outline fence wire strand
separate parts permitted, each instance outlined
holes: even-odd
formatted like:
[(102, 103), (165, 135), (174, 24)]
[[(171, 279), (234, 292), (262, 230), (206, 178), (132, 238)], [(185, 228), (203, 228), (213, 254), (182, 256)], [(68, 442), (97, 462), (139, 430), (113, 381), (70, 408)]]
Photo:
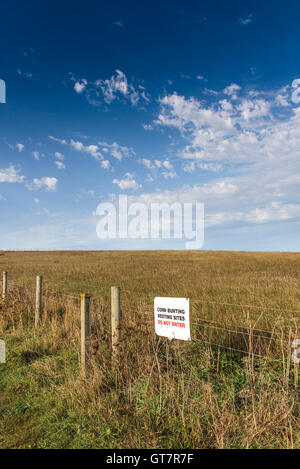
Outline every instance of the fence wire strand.
[[(275, 330), (253, 329), (256, 333), (236, 330), (230, 329), (230, 327), (239, 328), (245, 328), (245, 326), (222, 323), (212, 320), (197, 318), (197, 321), (192, 321), (191, 326), (201, 326), (206, 327), (231, 334), (247, 335), (252, 338), (263, 339), (270, 341), (280, 342), (282, 346), (286, 345), (290, 347), (290, 341), (286, 342), (283, 338), (273, 337)], [(143, 325), (149, 326), (150, 325), (154, 326), (154, 318), (149, 315), (153, 313), (153, 303), (139, 304), (127, 303), (125, 299), (124, 306), (120, 308), (124, 311), (133, 310), (136, 315), (144, 315), (138, 320), (143, 320)], [(283, 311), (288, 312), (300, 313), (300, 310), (290, 310), (283, 308), (249, 305), (233, 303), (221, 302), (203, 299), (194, 298), (190, 300), (193, 307), (193, 303), (204, 303), (217, 305), (230, 306), (263, 310)], [(239, 353), (247, 354), (251, 353), (255, 357), (283, 363), (282, 360), (254, 353), (253, 350), (244, 350), (232, 347), (201, 338), (202, 339), (191, 339), (192, 343), (200, 342), (207, 345), (217, 347)], [(44, 286), (43, 294), (48, 297), (51, 295), (70, 299), (80, 301), (80, 296), (71, 295), (55, 290), (46, 283)], [(107, 308), (109, 306), (103, 297), (91, 295), (91, 304), (94, 310), (96, 306)], [(32, 292), (36, 291), (34, 286), (8, 279), (8, 290), (11, 285), (28, 289)], [(139, 292), (128, 290), (122, 290), (122, 293), (131, 293), (135, 294)], [(268, 336), (257, 335), (258, 331), (272, 335)], [(145, 292), (140, 292), (144, 294)]]
[(255, 356), (255, 357), (282, 363), (282, 361), (281, 359), (277, 359), (267, 356), (256, 354), (252, 351), (251, 352), (244, 350), (238, 349), (231, 347), (223, 345), (209, 341), (206, 341), (202, 339), (201, 340), (197, 339), (192, 339), (192, 342), (199, 342), (204, 343), (208, 345), (212, 345), (217, 347), (226, 349), (232, 351), (240, 353), (247, 354), (251, 353), (251, 356)]

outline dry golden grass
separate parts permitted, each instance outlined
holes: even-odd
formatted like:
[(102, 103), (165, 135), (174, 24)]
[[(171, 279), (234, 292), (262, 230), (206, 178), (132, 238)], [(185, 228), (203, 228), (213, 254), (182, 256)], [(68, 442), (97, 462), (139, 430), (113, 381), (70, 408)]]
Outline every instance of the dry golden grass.
[[(205, 252), (164, 252), (63, 252), (3, 253), (0, 257), (0, 270), (9, 271), (9, 293), (5, 302), (0, 303), (0, 335), (7, 341), (8, 359), (6, 364), (0, 366), (0, 447), (76, 448), (103, 447), (138, 448), (300, 448), (299, 397), (294, 388), (294, 368), (288, 359), (286, 343), (296, 334), (299, 323), (300, 297), (299, 292), (300, 254)], [(185, 343), (157, 338), (153, 332), (153, 296), (188, 296), (192, 299), (192, 343)], [(81, 291), (91, 293), (92, 333), (88, 378), (82, 379), (79, 372), (80, 321), (78, 295)], [(114, 367), (111, 360), (109, 297), (111, 285), (121, 285), (123, 318), (121, 359), (118, 367)], [(37, 273), (43, 275), (45, 288), (42, 322), (38, 330), (34, 330), (34, 284)], [(205, 343), (210, 342), (244, 351), (239, 353)]]
[(300, 253), (267, 253), (184, 251), (96, 252), (72, 251), (70, 252), (5, 252), (0, 255), (0, 270), (8, 270), (11, 279), (33, 284), (35, 275), (42, 274), (49, 285), (70, 293), (81, 293), (84, 289), (95, 295), (102, 295), (108, 299), (108, 290), (111, 285), (119, 284), (123, 289), (132, 291), (151, 299), (153, 294), (168, 294), (212, 299), (229, 302), (300, 309), (299, 281), (300, 277)]

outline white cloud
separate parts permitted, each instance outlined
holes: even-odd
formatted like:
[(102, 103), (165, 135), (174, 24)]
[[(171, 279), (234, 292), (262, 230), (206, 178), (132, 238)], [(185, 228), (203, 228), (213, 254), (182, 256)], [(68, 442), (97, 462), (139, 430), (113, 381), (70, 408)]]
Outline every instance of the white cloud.
[(107, 160), (102, 160), (101, 162), (101, 166), (105, 169), (109, 169), (110, 167), (110, 162)]
[(251, 23), (252, 21), (253, 23), (253, 14), (249, 14), (247, 17), (243, 18), (239, 18), (238, 22), (243, 25), (246, 25)]
[(148, 95), (147, 95), (143, 86), (135, 86), (129, 82), (124, 72), (117, 69), (114, 74), (108, 79), (98, 79), (93, 82), (88, 82), (85, 78), (81, 79), (76, 79), (71, 73), (71, 80), (75, 82), (74, 88), (77, 93), (81, 93), (85, 92), (86, 99), (93, 105), (97, 105), (101, 104), (102, 99), (108, 104), (110, 104), (116, 100), (122, 99), (130, 102), (132, 106), (138, 106), (147, 104), (150, 100)]
[(136, 182), (132, 173), (127, 172), (125, 175), (124, 179), (113, 179), (113, 184), (117, 184), (121, 190), (130, 189), (136, 190), (142, 186), (140, 185)]
[(233, 131), (234, 129), (233, 123), (230, 115), (221, 110), (216, 111), (212, 108), (205, 108), (199, 101), (192, 97), (187, 99), (174, 93), (174, 94), (166, 96), (160, 100), (161, 108), (161, 112), (155, 122), (160, 125), (178, 128), (181, 132), (185, 131), (186, 127), (190, 127), (191, 125), (195, 128), (208, 127), (213, 127), (219, 131), (217, 132), (224, 132)]
[(119, 145), (116, 141), (111, 144), (101, 141), (97, 142), (99, 144), (101, 148), (102, 146), (101, 151), (108, 152), (112, 155), (111, 156), (115, 158), (120, 161), (123, 157), (128, 157), (135, 156), (135, 153), (133, 149), (128, 147)]
[(24, 72), (18, 68), (17, 71), (18, 75), (22, 76), (28, 79), (32, 79), (33, 78), (33, 74), (30, 72)]
[(226, 99), (222, 99), (224, 100), (220, 100), (219, 103), (222, 109), (222, 110), (226, 112), (234, 110), (233, 109), (233, 105)]
[(22, 152), (24, 148), (24, 145), (21, 143), (17, 143), (16, 145), (16, 149), (17, 148), (19, 152)]
[(247, 122), (252, 119), (256, 119), (256, 118), (269, 115), (270, 109), (270, 104), (266, 101), (262, 99), (257, 99), (252, 101), (248, 100), (243, 100), (242, 103), (236, 108), (240, 111), (243, 118)]
[[(130, 196), (129, 202), (141, 202), (146, 204), (166, 202), (170, 204), (175, 203), (193, 203), (200, 202), (205, 203), (205, 225), (206, 229), (214, 226), (236, 224), (242, 225), (249, 224), (259, 224), (274, 223), (291, 220), (300, 220), (300, 204), (296, 203), (288, 203), (274, 202), (262, 203), (254, 208), (238, 207), (228, 210), (228, 201), (232, 200), (232, 195), (237, 191), (237, 187), (224, 181), (219, 182), (200, 186), (184, 186), (180, 189), (174, 190), (157, 191), (152, 193), (145, 193), (136, 197)], [(210, 210), (209, 202), (214, 198), (213, 206), (214, 210)], [(221, 204), (225, 197), (227, 203)]]
[(102, 160), (103, 158), (98, 146), (93, 144), (89, 145), (85, 145), (80, 141), (74, 141), (72, 138), (70, 141), (70, 146), (74, 148), (75, 150), (87, 153), (91, 155), (94, 159), (98, 160)]
[(91, 189), (90, 190), (86, 190), (82, 189), (80, 193), (73, 202), (78, 203), (81, 199), (82, 201), (83, 196), (88, 196), (93, 198), (95, 195), (95, 190)]
[(181, 72), (180, 75), (181, 78), (186, 79), (191, 79), (191, 76), (187, 74), (185, 74)]
[(60, 161), (55, 161), (54, 163), (57, 167), (59, 170), (65, 169), (66, 168), (65, 164)]
[(203, 194), (212, 194), (217, 195), (232, 194), (236, 192), (237, 190), (237, 186), (231, 183), (224, 181), (217, 181), (217, 182), (206, 184), (203, 185), (201, 190)]
[(39, 198), (35, 198), (33, 199), (36, 204), (38, 204), (40, 202)]
[[(168, 159), (164, 160), (154, 160), (153, 162), (148, 159), (144, 158), (138, 161), (143, 164), (146, 168), (152, 170), (153, 173), (157, 175), (160, 172), (157, 170), (161, 170), (161, 175), (166, 179), (171, 179), (175, 178), (177, 174), (176, 173), (173, 169), (173, 165), (171, 163)], [(154, 180), (153, 175), (152, 173), (152, 175), (148, 175), (146, 180), (149, 182)]]
[(71, 140), (70, 143), (70, 145), (78, 151), (83, 151), (84, 149), (84, 144), (82, 142), (78, 141)]
[(50, 139), (54, 141), (58, 142), (65, 145), (66, 143), (67, 145), (67, 141), (64, 139), (60, 139), (53, 136), (49, 136), (49, 140)]
[(39, 151), (36, 151), (32, 152), (34, 159), (39, 160), (41, 159), (39, 158), (44, 158), (45, 156), (45, 154), (43, 153), (37, 152)]
[(84, 147), (84, 151), (88, 153), (93, 157), (96, 159), (102, 159), (102, 155), (99, 151), (99, 147), (96, 145), (91, 144)]
[(276, 97), (276, 104), (279, 106), (289, 106), (290, 104), (286, 96), (282, 95), (283, 94), (278, 94)]
[(204, 171), (209, 171), (216, 172), (221, 170), (222, 169), (222, 165), (217, 163), (205, 163), (197, 162), (191, 161), (193, 162), (186, 163), (183, 168), (185, 172), (190, 173), (192, 173), (198, 168)]
[(195, 171), (196, 167), (195, 162), (190, 162), (186, 164), (185, 164), (183, 168), (185, 172), (189, 173), (193, 173)]
[(174, 179), (177, 175), (175, 171), (171, 171), (167, 172), (168, 171), (164, 171), (163, 170), (162, 175), (165, 179)]
[(149, 169), (153, 167), (151, 161), (151, 160), (144, 158), (142, 159), (141, 160), (142, 164), (147, 168)]
[(231, 97), (231, 99), (238, 99), (237, 94), (237, 92), (241, 90), (241, 87), (238, 85), (234, 83), (231, 84), (224, 88), (223, 93)]
[(59, 152), (55, 152), (54, 154), (55, 158), (61, 161), (65, 160), (64, 159), (64, 155), (63, 154)]
[(116, 20), (118, 21), (114, 21), (113, 24), (115, 26), (122, 28), (124, 27), (124, 24), (122, 20)]
[[(109, 104), (116, 99), (117, 95), (121, 95), (126, 98), (129, 93), (129, 87), (127, 78), (125, 74), (121, 70), (116, 70), (116, 74), (109, 79), (103, 80), (98, 80), (95, 85), (101, 88), (104, 97), (104, 101)], [(133, 87), (132, 93), (135, 101), (136, 99), (136, 93)]]
[[(232, 87), (226, 92), (229, 97), (238, 92), (237, 99), (229, 101), (223, 99), (206, 105), (203, 101), (174, 94), (166, 96), (160, 100), (160, 112), (154, 124), (167, 128), (176, 128), (180, 133), (182, 145), (178, 146), (178, 136), (175, 137), (178, 150), (177, 156), (187, 161), (182, 165), (185, 172), (192, 173), (197, 170), (218, 173), (226, 169), (227, 177), (215, 179), (207, 185), (197, 186), (182, 191), (179, 196), (189, 193), (189, 197), (205, 203), (207, 216), (216, 223), (238, 222), (243, 223), (268, 223), (272, 221), (288, 219), (292, 213), (297, 216), (300, 181), (300, 108), (287, 106), (289, 86), (276, 91), (256, 91), (252, 93)], [(285, 115), (277, 118), (278, 105), (284, 106)]]
[(4, 169), (0, 169), (0, 184), (1, 182), (8, 183), (20, 183), (24, 182), (25, 176), (21, 175), (20, 174), (21, 169), (17, 169), (12, 165), (8, 166), (10, 167)]
[(204, 88), (203, 93), (207, 95), (211, 95), (216, 96), (220, 93), (215, 90), (207, 88)]
[[(71, 139), (69, 143), (66, 139), (60, 139), (50, 136), (49, 138), (62, 144), (71, 146), (73, 148), (78, 151), (90, 154), (93, 158), (100, 162), (101, 166), (105, 169), (109, 169), (111, 165), (108, 159), (104, 159), (103, 154), (112, 156), (114, 158), (120, 161), (124, 157), (128, 157), (135, 156), (135, 153), (133, 149), (125, 146), (119, 145), (116, 141), (111, 144), (100, 140), (97, 144), (86, 144), (81, 141)], [(55, 156), (58, 159), (63, 160), (64, 155), (56, 151)]]
[(48, 192), (52, 191), (56, 191), (56, 188), (58, 180), (56, 178), (52, 177), (45, 177), (38, 179), (39, 178), (34, 178), (32, 183), (27, 185), (27, 189), (35, 191), (36, 190), (42, 190)]
[(290, 105), (288, 93), (288, 91), (290, 87), (288, 84), (287, 86), (285, 86), (279, 90), (275, 98), (275, 103), (276, 105), (286, 107)]
[(74, 87), (75, 91), (79, 94), (83, 92), (83, 91), (86, 87), (88, 83), (86, 79), (84, 78), (83, 78), (80, 80), (75, 82)]
[(162, 162), (163, 167), (166, 169), (171, 170), (173, 169), (173, 165), (171, 164), (169, 160), (166, 160)]
[(197, 163), (197, 167), (202, 170), (209, 171), (211, 171), (216, 172), (221, 170), (222, 169), (222, 165), (217, 163)]
[(207, 227), (228, 224), (234, 222), (256, 224), (276, 223), (300, 218), (300, 204), (281, 204), (276, 202), (272, 202), (262, 207), (258, 207), (254, 209), (246, 211), (231, 211), (219, 212), (212, 214), (208, 214), (206, 218), (206, 223)]
[(234, 105), (225, 100), (206, 106), (195, 98), (186, 98), (175, 93), (164, 97), (160, 101), (161, 107), (156, 124), (161, 126), (177, 128), (188, 143), (180, 152), (180, 156), (185, 159), (200, 160), (204, 163), (217, 160), (244, 160), (249, 162), (257, 157), (257, 149), (265, 150), (266, 146), (262, 144), (273, 131), (274, 125), (270, 125), (271, 121), (271, 103), (263, 99), (239, 99)]

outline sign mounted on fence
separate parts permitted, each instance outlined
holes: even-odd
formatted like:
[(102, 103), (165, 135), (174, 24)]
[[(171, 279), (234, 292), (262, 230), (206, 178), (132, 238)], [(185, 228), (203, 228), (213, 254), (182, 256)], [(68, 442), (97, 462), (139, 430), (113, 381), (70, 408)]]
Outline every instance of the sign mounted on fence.
[(158, 297), (154, 297), (154, 308), (155, 330), (156, 334), (160, 336), (191, 341), (190, 330), (189, 305), (189, 298)]

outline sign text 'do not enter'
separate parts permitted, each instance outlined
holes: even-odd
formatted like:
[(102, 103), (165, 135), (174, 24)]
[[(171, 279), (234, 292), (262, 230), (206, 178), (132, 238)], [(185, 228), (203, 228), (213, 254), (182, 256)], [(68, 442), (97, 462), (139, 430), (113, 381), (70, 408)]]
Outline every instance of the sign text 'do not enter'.
[(160, 336), (183, 340), (191, 340), (190, 331), (189, 304), (189, 298), (158, 297), (154, 297), (154, 308), (155, 330), (156, 334)]

